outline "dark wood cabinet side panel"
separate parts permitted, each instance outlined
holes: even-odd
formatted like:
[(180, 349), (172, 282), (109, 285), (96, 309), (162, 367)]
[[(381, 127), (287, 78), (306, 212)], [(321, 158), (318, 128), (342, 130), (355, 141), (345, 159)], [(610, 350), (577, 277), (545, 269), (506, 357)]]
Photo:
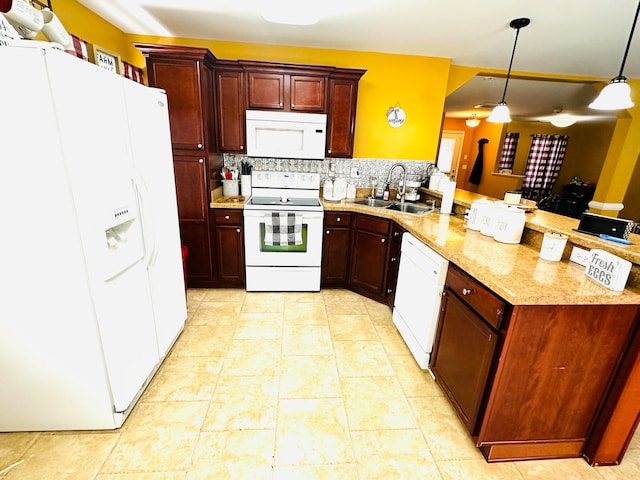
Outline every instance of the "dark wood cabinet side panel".
[(174, 147), (190, 149), (202, 149), (204, 142), (203, 119), (203, 111), (201, 101), (201, 90), (199, 70), (199, 62), (193, 62), (184, 64), (169, 62), (152, 62), (154, 86), (164, 89), (167, 94), (171, 131), (171, 136)]
[(586, 306), (536, 306), (514, 307), (495, 380), (478, 442), (525, 441), (548, 439), (585, 439), (620, 359), (635, 320), (637, 306), (617, 306), (590, 305)]

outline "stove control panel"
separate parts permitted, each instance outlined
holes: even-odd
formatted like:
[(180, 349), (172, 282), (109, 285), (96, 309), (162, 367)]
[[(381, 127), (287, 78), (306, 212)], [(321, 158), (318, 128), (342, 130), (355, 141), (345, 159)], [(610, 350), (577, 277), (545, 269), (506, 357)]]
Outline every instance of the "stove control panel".
[(303, 189), (320, 189), (320, 173), (292, 172), (280, 172), (258, 171), (252, 171), (252, 187), (273, 188), (284, 189), (288, 188)]

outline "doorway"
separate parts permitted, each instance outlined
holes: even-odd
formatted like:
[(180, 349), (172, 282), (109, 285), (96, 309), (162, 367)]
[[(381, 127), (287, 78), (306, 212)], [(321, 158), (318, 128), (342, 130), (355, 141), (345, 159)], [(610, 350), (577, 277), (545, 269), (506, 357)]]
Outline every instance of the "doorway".
[(442, 133), (437, 161), (437, 167), (439, 171), (445, 173), (453, 180), (457, 182), (457, 177), (462, 148), (464, 140), (464, 131), (454, 131), (444, 130)]

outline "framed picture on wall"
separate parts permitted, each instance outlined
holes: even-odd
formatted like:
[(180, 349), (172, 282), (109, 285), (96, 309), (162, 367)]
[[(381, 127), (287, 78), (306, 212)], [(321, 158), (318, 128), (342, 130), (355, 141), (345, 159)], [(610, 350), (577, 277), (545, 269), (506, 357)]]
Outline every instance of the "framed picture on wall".
[(89, 60), (96, 65), (108, 71), (121, 75), (122, 73), (122, 64), (120, 56), (115, 53), (93, 44), (87, 44), (89, 56)]

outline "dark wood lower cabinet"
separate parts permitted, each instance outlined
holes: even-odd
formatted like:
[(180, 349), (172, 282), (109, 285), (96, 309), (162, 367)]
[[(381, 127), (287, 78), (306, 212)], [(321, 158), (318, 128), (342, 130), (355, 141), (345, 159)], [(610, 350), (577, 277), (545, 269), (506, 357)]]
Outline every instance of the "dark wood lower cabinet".
[(355, 226), (352, 232), (352, 241), (350, 258), (349, 287), (356, 292), (382, 302), (387, 301), (384, 294), (385, 276), (387, 269), (387, 257), (389, 238), (390, 220), (365, 215), (358, 214), (355, 219)]
[[(596, 460), (611, 458), (607, 436), (615, 428), (616, 410), (633, 375), (632, 360), (624, 361), (638, 351), (637, 341), (628, 348), (639, 319), (640, 305), (508, 305), (451, 263), (430, 367), (437, 380), (488, 461), (561, 458), (586, 456)], [(628, 431), (635, 420), (624, 425)], [(619, 452), (621, 447), (619, 443), (613, 447)]]
[(242, 209), (215, 209), (211, 211), (212, 235), (212, 242), (215, 260), (214, 265), (214, 278), (216, 286), (223, 287), (245, 287), (245, 271), (243, 225)]
[(321, 277), (322, 287), (332, 287), (343, 288), (347, 286), (351, 231), (351, 220), (352, 214), (347, 212), (326, 212), (325, 217), (323, 243), (323, 250), (321, 272)]
[(498, 334), (473, 311), (460, 300), (450, 289), (446, 288), (442, 302), (442, 314), (437, 331), (431, 369), (467, 429), (472, 435), (476, 433), (477, 420), (485, 393), (490, 370), (498, 341)]

